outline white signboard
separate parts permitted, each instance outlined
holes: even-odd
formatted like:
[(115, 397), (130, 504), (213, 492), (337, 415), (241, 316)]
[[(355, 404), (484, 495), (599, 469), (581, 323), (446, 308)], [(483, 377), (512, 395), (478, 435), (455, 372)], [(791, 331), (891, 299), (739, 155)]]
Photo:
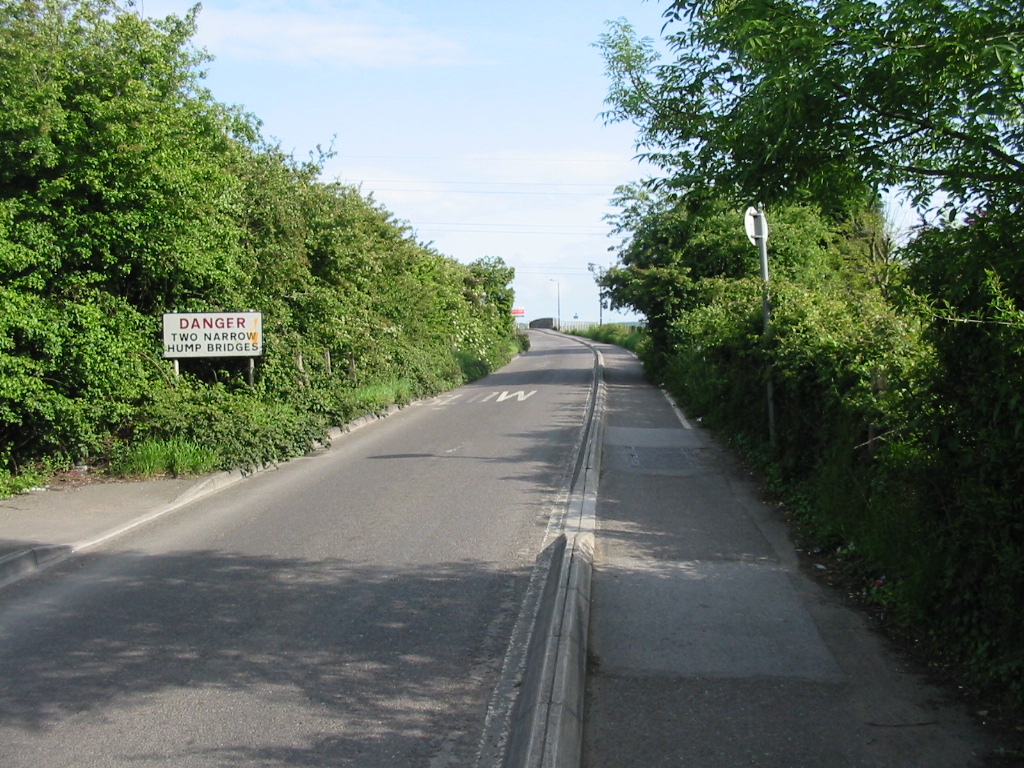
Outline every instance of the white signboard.
[(511, 313), (513, 317), (525, 317), (526, 313), (526, 308), (512, 308)]
[(262, 312), (241, 312), (187, 313), (168, 313), (163, 315), (164, 358), (213, 357), (254, 357), (262, 355)]
[(768, 234), (768, 227), (767, 220), (763, 213), (754, 207), (748, 207), (745, 213), (745, 228), (748, 238), (753, 245), (758, 245), (762, 240), (767, 242)]

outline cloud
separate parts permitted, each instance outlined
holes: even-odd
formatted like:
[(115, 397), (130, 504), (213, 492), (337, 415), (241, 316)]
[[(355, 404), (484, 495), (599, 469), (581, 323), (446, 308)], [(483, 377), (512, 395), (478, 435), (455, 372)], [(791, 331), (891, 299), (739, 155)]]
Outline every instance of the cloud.
[(327, 7), (305, 10), (250, 7), (242, 8), (203, 10), (199, 19), (199, 43), (220, 57), (305, 66), (335, 66), (386, 69), (398, 69), (460, 65), (469, 64), (470, 56), (462, 44), (437, 32), (416, 28), (406, 19), (392, 17), (379, 20), (368, 19), (365, 12)]

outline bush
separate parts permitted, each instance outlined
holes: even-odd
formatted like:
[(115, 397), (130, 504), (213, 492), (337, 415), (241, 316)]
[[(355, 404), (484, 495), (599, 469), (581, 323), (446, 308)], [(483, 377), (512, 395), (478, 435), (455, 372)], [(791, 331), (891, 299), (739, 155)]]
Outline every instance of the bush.
[(638, 350), (645, 337), (644, 329), (633, 325), (615, 324), (592, 326), (584, 331), (572, 331), (573, 335), (579, 335), (599, 342), (613, 344), (635, 352)]
[(979, 680), (1006, 688), (1024, 703), (1024, 615), (1019, 598), (1024, 592), (1024, 469), (1019, 456), (1024, 430), (1024, 286), (1024, 265), (1020, 260), (1019, 213), (1011, 211), (976, 218), (968, 225), (927, 231), (909, 247), (911, 285), (926, 302), (933, 319), (927, 333), (936, 350), (936, 367), (916, 401), (917, 421), (909, 421), (913, 450), (927, 458), (926, 491), (935, 553), (940, 557), (934, 580), (926, 585), (927, 613), (937, 642), (953, 657), (967, 663)]
[(0, 498), (11, 496), (45, 485), (53, 473), (53, 467), (45, 463), (41, 463), (26, 467), (19, 468), (19, 472), (13, 473), (6, 469), (0, 467)]
[(288, 404), (265, 400), (259, 391), (231, 390), (224, 385), (207, 386), (183, 378), (174, 388), (156, 389), (139, 411), (134, 426), (134, 441), (183, 441), (214, 453), (219, 457), (219, 469), (243, 468), (252, 469), (306, 453), (315, 441), (326, 442), (327, 423), (318, 415), (300, 412)]

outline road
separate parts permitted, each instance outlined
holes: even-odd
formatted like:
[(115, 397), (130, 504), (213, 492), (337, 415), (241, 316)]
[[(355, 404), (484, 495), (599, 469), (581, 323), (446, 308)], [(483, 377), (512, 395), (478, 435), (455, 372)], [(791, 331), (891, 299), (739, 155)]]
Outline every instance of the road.
[(344, 437), (330, 451), (284, 464), (0, 592), (0, 764), (7, 768), (67, 766), (420, 766), (473, 765), (501, 727), (508, 702), (494, 701), (507, 653), (535, 596), (535, 559), (558, 525), (583, 428), (594, 363), (592, 350), (566, 337), (534, 332), (532, 350), (499, 372)]

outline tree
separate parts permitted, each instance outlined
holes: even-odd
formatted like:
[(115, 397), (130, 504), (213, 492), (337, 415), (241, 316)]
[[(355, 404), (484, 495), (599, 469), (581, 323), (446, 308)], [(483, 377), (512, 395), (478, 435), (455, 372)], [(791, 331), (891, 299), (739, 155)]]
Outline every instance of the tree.
[[(250, 465), (303, 452), (333, 422), (419, 394), (433, 393), (491, 369), (511, 356), (511, 271), (496, 261), (465, 266), (417, 242), (410, 227), (356, 188), (321, 181), (323, 157), (300, 163), (260, 137), (257, 118), (217, 102), (202, 84), (204, 55), (192, 45), (198, 6), (184, 16), (149, 22), (107, 0), (0, 0), (0, 493), (12, 475), (40, 460), (61, 463), (109, 454), (121, 440), (187, 438), (216, 450), (224, 466)], [(263, 311), (267, 341), (254, 387), (225, 359), (191, 360), (177, 379), (160, 355), (160, 312), (245, 308)], [(361, 394), (361, 384), (385, 384)]]
[(1019, 8), (1002, 0), (825, 0), (811, 3), (798, 0), (677, 0), (665, 11), (668, 24), (682, 26), (665, 40), (674, 60), (664, 64), (650, 39), (639, 40), (626, 22), (615, 22), (600, 41), (610, 79), (608, 121), (632, 121), (639, 127), (638, 146), (667, 172), (673, 185), (687, 189), (710, 187), (744, 202), (808, 196), (830, 211), (856, 209), (880, 187), (906, 187), (921, 203), (940, 190), (957, 204), (980, 206), (1014, 202), (1024, 181), (1024, 59)]
[(499, 257), (482, 257), (469, 264), (469, 276), (467, 280), (467, 295), (476, 303), (493, 307), (502, 316), (511, 320), (511, 312), (514, 301), (514, 293), (511, 284), (515, 276), (515, 269), (509, 266)]
[(227, 292), (233, 289), (226, 276), (237, 253), (238, 231), (231, 215), (231, 202), (239, 194), (230, 170), (232, 154), (254, 137), (254, 127), (241, 115), (215, 102), (200, 84), (202, 56), (188, 43), (195, 30), (195, 14), (152, 23), (122, 11), (111, 0), (0, 2), (0, 49), (11, 66), (0, 83), (0, 204), (8, 214), (3, 237), (22, 248), (22, 264), (0, 264), (0, 274), (9, 279), (30, 278), (49, 294), (59, 294), (69, 281), (84, 281), (126, 298), (144, 312), (180, 306), (197, 297)]
[(194, 30), (194, 15), (148, 23), (104, 0), (0, 1), (0, 285), (4, 318), (0, 327), (0, 458), (62, 454), (78, 458), (97, 449), (111, 431), (120, 428), (155, 367), (157, 311), (211, 295), (227, 301), (240, 282), (233, 275), (237, 233), (229, 203), (238, 187), (228, 169), (247, 126), (231, 111), (215, 103), (199, 84), (201, 56), (187, 43)]

